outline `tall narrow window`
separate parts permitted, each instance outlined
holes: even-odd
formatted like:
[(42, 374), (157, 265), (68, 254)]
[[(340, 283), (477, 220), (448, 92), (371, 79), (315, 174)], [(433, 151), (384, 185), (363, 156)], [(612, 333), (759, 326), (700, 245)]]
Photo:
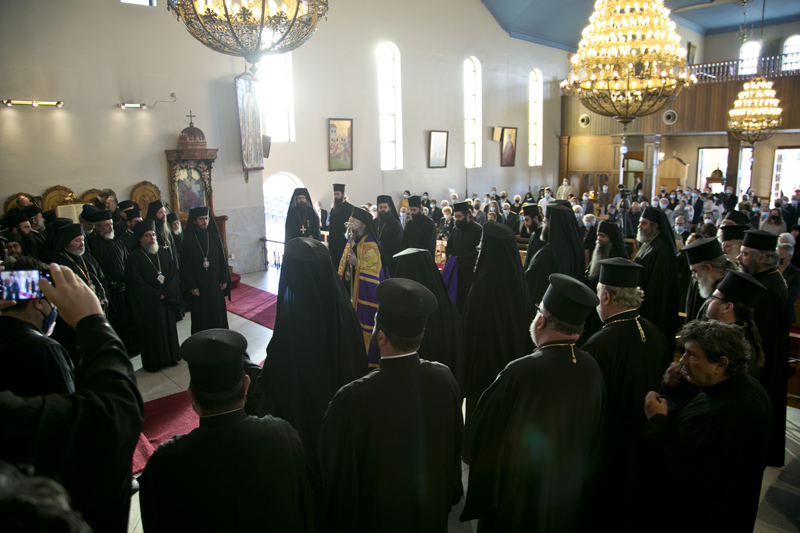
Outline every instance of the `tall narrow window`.
[(793, 35), (788, 37), (784, 43), (783, 52), (784, 55), (783, 59), (782, 70), (796, 70), (800, 69), (800, 35)]
[(482, 167), (482, 95), (481, 88), (482, 84), (481, 63), (476, 57), (472, 56), (464, 61), (464, 122), (465, 144), (465, 167), (470, 168)]
[(400, 53), (395, 44), (387, 41), (379, 45), (377, 50), (378, 68), (380, 154), (382, 170), (403, 169), (402, 146), (402, 114), (400, 68)]
[(529, 75), (529, 122), (528, 137), (529, 159), (529, 166), (541, 166), (543, 157), (542, 155), (543, 123), (543, 77), (541, 72), (538, 68), (534, 68)]
[(756, 74), (757, 70), (757, 64), (761, 49), (761, 41), (748, 41), (741, 46), (739, 56), (739, 66), (738, 73), (742, 75)]
[(259, 76), (261, 89), (260, 104), (264, 134), (271, 137), (271, 142), (295, 142), (295, 125), (293, 91), (292, 56), (290, 51), (284, 54), (265, 56), (259, 64)]

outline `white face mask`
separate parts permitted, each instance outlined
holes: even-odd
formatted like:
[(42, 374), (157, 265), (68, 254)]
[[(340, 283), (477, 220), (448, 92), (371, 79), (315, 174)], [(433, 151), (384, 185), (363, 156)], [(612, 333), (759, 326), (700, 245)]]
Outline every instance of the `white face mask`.
[(444, 215), (447, 220), (448, 220), (453, 216), (450, 214), (446, 214)]

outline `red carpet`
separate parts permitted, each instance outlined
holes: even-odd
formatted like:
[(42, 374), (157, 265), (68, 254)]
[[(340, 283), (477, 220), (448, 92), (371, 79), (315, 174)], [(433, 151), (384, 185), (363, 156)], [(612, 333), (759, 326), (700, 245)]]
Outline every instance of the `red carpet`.
[(231, 290), (231, 301), (226, 301), (228, 311), (235, 314), (243, 317), (269, 329), (274, 329), (277, 307), (277, 296), (257, 288), (241, 283), (240, 282), (239, 286)]
[(150, 456), (159, 445), (176, 435), (188, 433), (199, 426), (199, 418), (192, 408), (190, 399), (186, 392), (181, 392), (145, 403), (145, 416), (143, 429), (136, 447), (133, 458), (133, 474), (141, 472)]

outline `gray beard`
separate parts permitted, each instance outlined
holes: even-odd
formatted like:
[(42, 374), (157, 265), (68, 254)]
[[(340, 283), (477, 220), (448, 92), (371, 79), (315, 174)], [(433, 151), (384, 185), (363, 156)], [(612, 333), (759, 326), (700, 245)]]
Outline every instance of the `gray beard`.
[(612, 246), (610, 242), (605, 244), (598, 243), (593, 252), (589, 269), (589, 279), (598, 279), (601, 266), (599, 262), (609, 257)]
[(43, 220), (42, 222), (41, 222), (37, 225), (35, 229), (39, 232), (43, 232), (46, 231), (46, 225)]
[(699, 294), (703, 299), (707, 299), (714, 291), (714, 282), (711, 280), (698, 278), (697, 281)]
[(749, 271), (745, 265), (743, 264), (738, 264), (738, 269), (740, 272), (748, 274), (753, 275), (753, 273)]
[(102, 233), (98, 231), (98, 233), (103, 239), (108, 240), (112, 240), (116, 237), (113, 231), (111, 231), (107, 233)]
[(147, 253), (151, 255), (156, 255), (159, 250), (159, 246), (157, 242), (156, 242), (151, 245), (142, 245), (142, 247), (145, 251)]
[(85, 246), (82, 248), (76, 248), (72, 246), (68, 245), (63, 249), (67, 252), (73, 255), (78, 257), (82, 256), (85, 252)]
[(654, 233), (648, 232), (643, 231), (645, 230), (639, 229), (637, 233), (637, 241), (644, 244), (645, 243), (649, 242), (654, 237)]
[(181, 235), (182, 233), (182, 228), (180, 228), (176, 230), (173, 229), (172, 231), (173, 235)]

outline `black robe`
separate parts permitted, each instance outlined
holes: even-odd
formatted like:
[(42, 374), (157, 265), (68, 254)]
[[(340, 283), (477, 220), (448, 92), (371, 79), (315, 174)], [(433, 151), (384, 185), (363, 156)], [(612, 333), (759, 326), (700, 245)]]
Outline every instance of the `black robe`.
[(456, 227), (447, 243), (445, 252), (447, 257), (452, 256), (458, 257), (457, 276), (456, 307), (461, 313), (473, 283), (475, 266), (478, 256), (477, 248), (480, 244), (482, 236), (482, 227), (473, 220), (470, 220), (464, 229)]
[(23, 398), (6, 391), (0, 393), (0, 460), (13, 464), (22, 463), (34, 466), (36, 474), (57, 478), (69, 493), (72, 505), (96, 532), (127, 533), (130, 504), (132, 456), (143, 425), (144, 409), (133, 371), (123, 345), (102, 315), (94, 315), (82, 319), (75, 329), (80, 355), (75, 377), (76, 394), (53, 394)]
[(581, 531), (579, 520), (588, 516), (583, 511), (594, 469), (599, 442), (604, 392), (603, 376), (595, 360), (585, 352), (558, 341), (544, 344), (532, 354), (510, 363), (480, 398), (475, 415), (466, 430), (464, 461), (470, 465), (467, 497), (460, 520), (479, 519), (479, 531), (533, 532), (538, 531)]
[[(463, 313), (465, 342), (464, 386), (462, 392), (467, 399), (467, 414), (468, 420), (478, 399), (499, 373), (509, 362), (530, 353), (533, 347), (529, 331), (532, 318), (531, 306), (515, 237), (509, 228), (497, 222), (488, 222), (483, 227), (484, 232), (481, 251), (476, 266), (472, 288), (465, 304)], [(496, 233), (503, 233), (505, 238), (498, 238)]]
[[(224, 249), (221, 239), (214, 231), (193, 229), (192, 233), (188, 232), (183, 241), (181, 256), (180, 287), (187, 298), (186, 304), (191, 313), (191, 333), (194, 334), (201, 331), (214, 328), (228, 329), (227, 313), (225, 295), (230, 293), (230, 276)], [(199, 297), (189, 292), (195, 289), (199, 289)], [(209, 263), (208, 269), (203, 267), (206, 257)], [(221, 283), (226, 285), (224, 289), (220, 289)]]
[(303, 448), (297, 433), (288, 422), (270, 416), (262, 418), (248, 417), (243, 408), (220, 415), (200, 418), (200, 427), (185, 435), (180, 435), (162, 444), (150, 458), (140, 478), (140, 500), (143, 528), (149, 532), (204, 531), (256, 531), (313, 532), (313, 499), (307, 479)]
[(354, 206), (345, 200), (340, 206), (331, 208), (329, 219), (329, 233), (328, 240), (331, 259), (334, 268), (338, 269), (340, 260), (344, 251), (347, 241), (345, 234), (346, 229), (344, 224), (349, 221), (353, 211)]
[(297, 205), (292, 207), (287, 211), (285, 227), (285, 243), (294, 238), (303, 237), (312, 238), (321, 241), (319, 218), (313, 208), (306, 205)]
[(422, 359), (441, 363), (449, 367), (460, 387), (463, 383), (462, 374), (464, 352), (463, 351), (463, 325), (461, 316), (455, 304), (450, 298), (442, 276), (429, 252), (421, 250), (402, 254), (396, 257), (397, 264), (395, 277), (406, 278), (420, 283), (433, 293), (438, 303), (437, 309), (427, 317), (424, 337), (418, 351)]
[(595, 358), (604, 377), (606, 396), (601, 453), (603, 460), (597, 477), (600, 482), (595, 491), (593, 506), (598, 516), (597, 528), (618, 531), (639, 531), (641, 527), (632, 513), (620, 513), (614, 502), (625, 501), (635, 507), (640, 493), (638, 474), (641, 436), (647, 421), (643, 408), (643, 401), (647, 393), (658, 388), (665, 367), (664, 362), (668, 357), (668, 349), (665, 337), (652, 323), (640, 317), (636, 309), (608, 317), (603, 328), (595, 333), (582, 348)]
[(129, 356), (132, 357), (139, 354), (138, 344), (133, 333), (133, 321), (130, 311), (130, 305), (125, 285), (125, 262), (128, 255), (128, 251), (123, 243), (117, 239), (108, 240), (95, 233), (88, 240), (88, 250), (97, 261), (104, 275), (108, 289), (107, 297), (109, 302), (107, 314), (109, 321), (125, 345)]
[(528, 267), (538, 251), (545, 245), (545, 242), (541, 240), (541, 233), (544, 226), (540, 226), (532, 232), (530, 236), (526, 250), (525, 260), (523, 266), (523, 270), (527, 271)]
[[(253, 387), (257, 393), (252, 399), (259, 416), (270, 414), (286, 420), (297, 430), (303, 443), (313, 486), (320, 485), (318, 445), (320, 426), (329, 403), (340, 387), (366, 374), (368, 370), (364, 339), (355, 310), (330, 262), (327, 249), (322, 244), (306, 239), (296, 239), (286, 244), (278, 291), (277, 311), (274, 333), (267, 348), (267, 357)], [(298, 351), (298, 341), (303, 346)]]
[(116, 237), (120, 240), (128, 251), (129, 252), (133, 251), (139, 247), (139, 242), (135, 238), (133, 232), (126, 229), (126, 230)]
[(434, 222), (430, 219), (421, 213), (416, 219), (413, 216), (408, 219), (405, 226), (403, 236), (403, 249), (416, 248), (427, 249), (431, 254), (435, 256), (436, 239), (436, 228)]
[(788, 380), (789, 334), (789, 321), (787, 287), (784, 279), (777, 269), (772, 268), (753, 275), (759, 282), (766, 287), (768, 291), (762, 292), (754, 307), (754, 321), (760, 333), (765, 357), (765, 364), (761, 371), (760, 381), (772, 403), (772, 424), (766, 465), (780, 467), (784, 465), (785, 453), (786, 403)]
[(376, 235), (381, 248), (389, 261), (389, 271), (390, 275), (394, 276), (395, 259), (394, 261), (393, 256), (403, 250), (403, 236), (404, 232), (399, 219), (392, 215), (382, 218), (379, 213), (379, 218), (375, 221)]
[[(649, 494), (644, 497), (654, 506), (645, 510), (649, 530), (666, 532), (685, 531), (753, 531), (757, 514), (763, 473), (765, 467), (770, 423), (770, 402), (763, 389), (756, 380), (744, 373), (700, 390), (683, 381), (678, 387), (662, 387), (661, 391), (679, 400), (680, 409), (667, 415), (655, 415), (647, 421), (643, 442), (645, 460), (641, 465), (647, 477), (646, 487), (658, 487), (658, 495)], [(676, 502), (676, 496), (685, 504)]]
[[(141, 352), (143, 368), (149, 372), (154, 372), (179, 360), (179, 345), (176, 324), (176, 311), (180, 304), (180, 294), (176, 270), (167, 251), (160, 249), (156, 255), (146, 254), (140, 246), (128, 256), (126, 263), (126, 289), (129, 293), (136, 335)], [(162, 284), (157, 280), (159, 264), (165, 280)]]
[[(675, 334), (678, 328), (678, 318), (677, 259), (673, 251), (660, 236), (656, 236), (649, 245), (650, 249), (643, 255), (641, 250), (634, 261), (644, 267), (640, 274), (639, 284), (645, 295), (644, 300), (639, 310), (641, 316), (645, 317), (661, 330), (664, 334), (671, 349), (675, 346)], [(672, 360), (672, 353), (670, 352), (668, 361), (664, 361), (667, 366)]]
[(461, 394), (449, 368), (437, 363), (420, 360), (417, 353), (403, 357), (381, 360), (380, 368), (339, 390), (331, 402), (323, 422), (320, 443), (320, 452), (325, 490), (324, 514), (320, 522), (322, 530), (335, 532), (416, 531), (446, 531), (450, 506), (458, 502), (462, 494), (460, 453), (462, 440)]
[(9, 315), (0, 317), (0, 390), (7, 390), (19, 396), (29, 397), (53, 393), (69, 394), (74, 392), (74, 370), (69, 353), (55, 341), (51, 339), (31, 323)]
[[(696, 279), (692, 278), (689, 285), (686, 296), (686, 304), (685, 309), (687, 322), (694, 320), (704, 321), (709, 319), (706, 314), (708, 306), (711, 300), (711, 295), (707, 298), (703, 299), (699, 291), (699, 285)], [(720, 278), (714, 282), (711, 294), (715, 291), (722, 279)]]

